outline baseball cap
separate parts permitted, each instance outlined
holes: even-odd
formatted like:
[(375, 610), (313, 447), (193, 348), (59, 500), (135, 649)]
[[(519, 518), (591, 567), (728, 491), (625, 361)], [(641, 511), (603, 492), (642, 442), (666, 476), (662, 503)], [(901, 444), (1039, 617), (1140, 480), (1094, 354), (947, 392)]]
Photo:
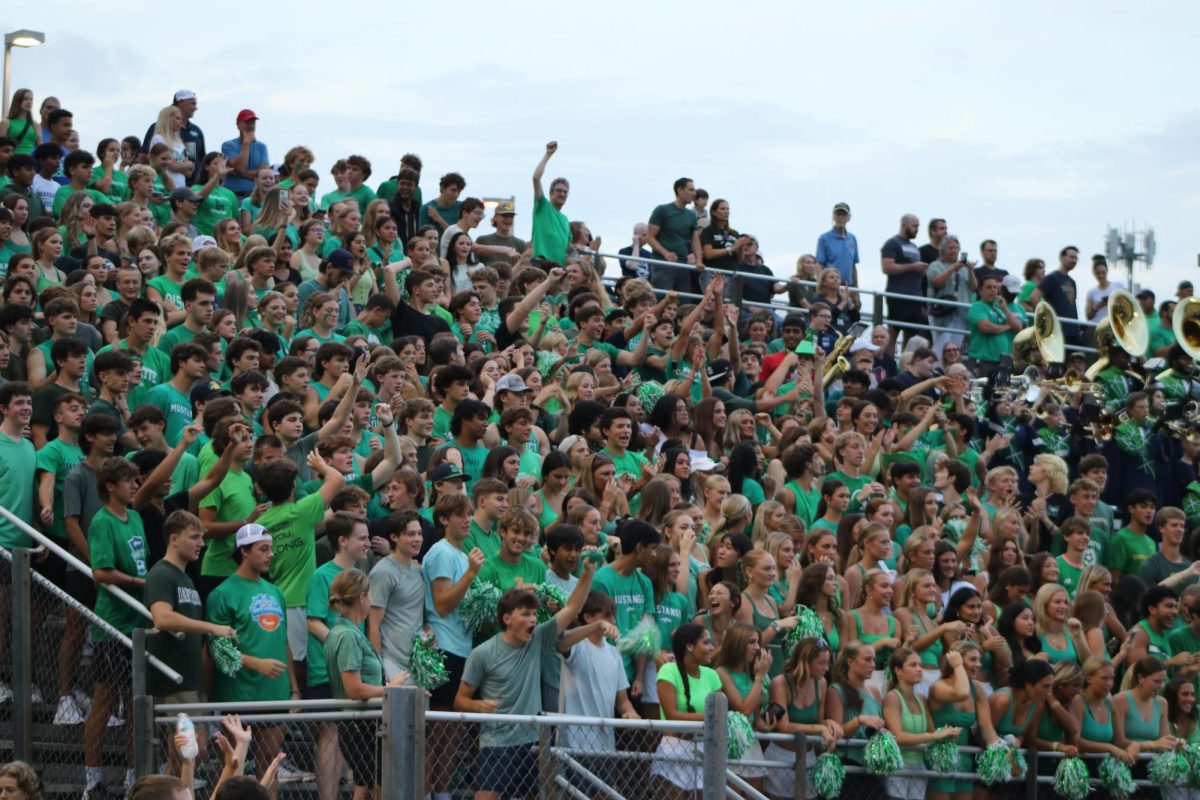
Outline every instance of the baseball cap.
[(717, 359), (708, 363), (707, 368), (707, 374), (710, 381), (715, 382), (721, 381), (727, 377), (731, 369), (731, 363), (726, 359)]
[(348, 271), (355, 271), (355, 258), (349, 251), (342, 249), (336, 249), (331, 252), (327, 258), (328, 262), (337, 268)]
[(176, 103), (189, 100), (194, 100), (198, 97), (194, 91), (187, 89), (181, 89), (174, 94), (173, 101)]
[(717, 462), (707, 455), (692, 456), (690, 468), (692, 472), (723, 472), (725, 468), (723, 464)]
[(221, 396), (221, 391), (210, 381), (203, 381), (193, 386), (190, 392), (190, 399), (191, 403), (206, 402), (214, 398)]
[(879, 351), (880, 347), (873, 344), (868, 338), (859, 338), (854, 341), (849, 350), (850, 353), (852, 353), (864, 350), (874, 353)]
[(852, 212), (848, 204), (844, 202), (838, 202), (833, 208), (833, 212), (836, 213), (840, 211), (849, 214)]
[(448, 462), (444, 462), (437, 467), (431, 475), (430, 479), (431, 483), (435, 483), (452, 480), (465, 480), (466, 475), (455, 465)]
[(237, 122), (244, 122), (258, 119), (257, 113), (250, 109), (243, 109), (236, 115)]
[(516, 214), (514, 202), (507, 200), (498, 203), (494, 211), (494, 216), (499, 215), (511, 215)]
[(203, 202), (204, 198), (191, 190), (191, 189), (184, 187), (173, 190), (168, 198), (172, 202), (189, 201), (197, 204)]
[(1011, 294), (1016, 295), (1020, 293), (1023, 283), (1022, 277), (1014, 273), (1007, 273), (1002, 277), (1001, 282), (1004, 289)]
[(268, 529), (261, 525), (256, 523), (247, 523), (239, 528), (236, 533), (236, 547), (240, 547), (252, 545), (261, 541), (271, 541), (272, 537)]
[(217, 242), (214, 237), (206, 235), (200, 235), (192, 240), (191, 251), (193, 255), (206, 247), (217, 246)]
[(499, 378), (496, 382), (495, 389), (496, 394), (502, 391), (518, 393), (530, 392), (533, 391), (525, 382), (521, 376), (514, 373), (508, 373)]

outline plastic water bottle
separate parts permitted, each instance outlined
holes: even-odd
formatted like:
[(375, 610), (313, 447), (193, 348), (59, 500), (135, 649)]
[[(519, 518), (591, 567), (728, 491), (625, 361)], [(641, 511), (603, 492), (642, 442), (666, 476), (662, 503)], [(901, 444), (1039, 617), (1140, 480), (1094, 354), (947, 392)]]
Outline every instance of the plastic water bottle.
[(181, 734), (186, 738), (180, 749), (180, 755), (186, 759), (193, 759), (197, 757), (198, 753), (198, 744), (194, 724), (187, 715), (183, 713), (179, 713), (177, 718), (176, 731), (177, 735)]

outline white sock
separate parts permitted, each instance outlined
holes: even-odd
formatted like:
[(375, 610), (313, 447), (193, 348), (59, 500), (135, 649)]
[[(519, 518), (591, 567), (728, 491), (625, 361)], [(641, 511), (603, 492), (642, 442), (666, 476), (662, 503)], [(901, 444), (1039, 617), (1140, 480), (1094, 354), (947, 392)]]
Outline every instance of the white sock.
[(133, 768), (128, 768), (126, 772), (125, 780), (125, 784), (126, 788), (131, 787), (135, 780), (135, 772)]
[(85, 767), (86, 779), (86, 784), (85, 789), (90, 790), (102, 782), (102, 768), (98, 767)]

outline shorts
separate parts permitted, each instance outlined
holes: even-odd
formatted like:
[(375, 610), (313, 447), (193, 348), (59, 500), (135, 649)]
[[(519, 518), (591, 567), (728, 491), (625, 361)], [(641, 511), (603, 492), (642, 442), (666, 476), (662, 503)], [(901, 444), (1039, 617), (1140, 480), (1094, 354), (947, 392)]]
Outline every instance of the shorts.
[(93, 680), (97, 683), (121, 687), (123, 691), (127, 692), (131, 689), (132, 667), (132, 651), (121, 643), (112, 641), (94, 643), (92, 663)]
[(46, 557), (39, 561), (32, 559), (32, 567), (35, 572), (45, 578), (57, 587), (63, 586), (66, 573), (66, 563), (57, 555), (47, 551)]
[(316, 685), (310, 685), (303, 688), (301, 692), (302, 699), (307, 700), (314, 700), (333, 699), (332, 686), (329, 682)]
[(292, 659), (296, 662), (305, 661), (307, 653), (307, 641), (308, 637), (306, 608), (302, 607), (287, 608), (286, 613), (288, 643)]
[(377, 734), (377, 723), (372, 720), (350, 720), (337, 722), (339, 748), (352, 774), (355, 786), (371, 789), (380, 785), (379, 765), (382, 757), (382, 740)]
[(923, 800), (925, 796), (926, 784), (926, 778), (910, 778), (890, 776), (885, 778), (886, 795), (890, 798), (897, 798), (897, 800)]
[(915, 327), (924, 328), (929, 324), (924, 301), (919, 299), (909, 300), (904, 300), (893, 298), (887, 298), (887, 309), (888, 323), (910, 328)]
[(94, 608), (97, 598), (97, 588), (92, 578), (80, 572), (73, 570), (69, 570), (65, 572), (63, 587), (70, 597), (88, 609)]
[(500, 747), (481, 747), (479, 751), (478, 764), (475, 780), (476, 791), (494, 792), (503, 797), (524, 797), (534, 795), (537, 790), (538, 767), (533, 744), (528, 744)]
[(659, 743), (656, 753), (666, 756), (689, 758), (693, 763), (673, 760), (669, 761), (651, 760), (651, 775), (661, 778), (673, 785), (686, 791), (697, 791), (703, 788), (702, 745), (693, 741), (664, 735)]
[(465, 658), (456, 655), (445, 651), (439, 651), (444, 656), (446, 672), (448, 678), (447, 682), (433, 691), (430, 700), (430, 708), (453, 709), (454, 700), (463, 677), (466, 662)]

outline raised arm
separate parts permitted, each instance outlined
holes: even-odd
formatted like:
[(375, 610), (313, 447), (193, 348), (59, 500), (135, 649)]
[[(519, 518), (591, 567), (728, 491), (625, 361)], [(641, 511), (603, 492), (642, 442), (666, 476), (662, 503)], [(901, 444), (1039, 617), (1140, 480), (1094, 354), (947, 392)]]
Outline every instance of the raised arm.
[(319, 429), (318, 434), (319, 439), (338, 434), (343, 428), (353, 409), (358, 389), (366, 379), (368, 363), (367, 356), (363, 355), (358, 359), (352, 374), (342, 373), (330, 394), (337, 393), (340, 386), (344, 391), (334, 412), (326, 424)]
[(564, 606), (555, 615), (555, 620), (558, 632), (561, 635), (579, 616), (591, 588), (596, 568), (596, 561), (587, 558), (584, 562), (583, 573)]
[(565, 272), (561, 267), (553, 267), (549, 272), (546, 279), (533, 288), (505, 318), (503, 322), (509, 332), (514, 334), (520, 325), (527, 319), (529, 314), (541, 301), (553, 286), (560, 282)]
[(386, 484), (388, 480), (398, 467), (402, 459), (402, 455), (395, 427), (392, 410), (388, 404), (380, 403), (376, 409), (376, 414), (380, 421), (384, 443), (384, 457), (372, 471), (373, 486), (377, 490)]
[(551, 158), (557, 152), (558, 144), (556, 141), (551, 141), (546, 145), (545, 152), (535, 169), (532, 178), (534, 195), (535, 199), (541, 199), (544, 195), (542, 184), (542, 180), (546, 166)]

